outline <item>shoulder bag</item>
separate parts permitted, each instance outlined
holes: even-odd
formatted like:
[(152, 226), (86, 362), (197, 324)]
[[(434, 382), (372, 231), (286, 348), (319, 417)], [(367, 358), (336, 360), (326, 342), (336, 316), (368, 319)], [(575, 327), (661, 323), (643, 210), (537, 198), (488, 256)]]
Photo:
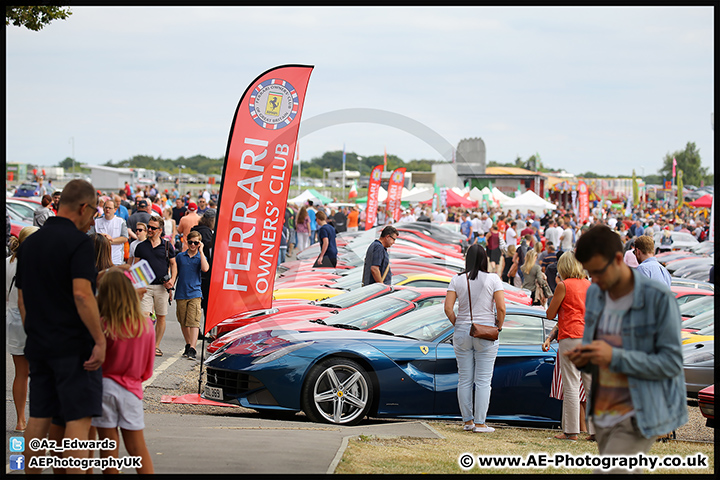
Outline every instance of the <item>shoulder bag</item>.
[[(472, 323), (470, 331), (470, 335), (474, 337), (493, 341), (497, 340), (499, 335), (499, 330), (497, 326), (493, 326), (481, 325)], [(473, 322), (472, 307), (469, 278), (469, 273), (466, 273), (466, 277), (468, 290), (468, 295), (470, 310), (471, 322)]]

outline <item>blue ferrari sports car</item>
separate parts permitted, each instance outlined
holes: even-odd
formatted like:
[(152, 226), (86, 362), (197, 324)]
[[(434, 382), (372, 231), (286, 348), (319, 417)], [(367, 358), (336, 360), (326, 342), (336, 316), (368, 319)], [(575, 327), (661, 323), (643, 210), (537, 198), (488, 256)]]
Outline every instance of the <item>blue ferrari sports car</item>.
[[(311, 421), (345, 425), (355, 425), (367, 417), (420, 418), (460, 418), (456, 389), (458, 379), (457, 366), (452, 343), (453, 327), (440, 304), (408, 313), (381, 325), (379, 329), (360, 331), (339, 328), (331, 331), (300, 332), (292, 330), (265, 330), (247, 335), (223, 346), (206, 360), (207, 380), (203, 396), (208, 399), (236, 404), (260, 411), (304, 412)], [(499, 338), (500, 346), (494, 370), (488, 420), (509, 423), (557, 424), (561, 417), (561, 402), (549, 396), (556, 355), (556, 343), (548, 353), (540, 347), (556, 321), (545, 319), (543, 309), (508, 304), (505, 322)]]

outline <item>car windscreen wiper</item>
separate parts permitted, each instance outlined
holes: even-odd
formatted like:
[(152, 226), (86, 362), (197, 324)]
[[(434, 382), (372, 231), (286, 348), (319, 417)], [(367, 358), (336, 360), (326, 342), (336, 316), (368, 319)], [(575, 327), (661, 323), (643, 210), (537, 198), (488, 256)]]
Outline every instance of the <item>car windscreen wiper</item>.
[(325, 321), (321, 319), (311, 319), (313, 320), (308, 320), (313, 323), (317, 323), (323, 325), (327, 325)]
[(342, 308), (342, 307), (336, 304), (328, 303), (321, 303), (316, 305), (322, 307), (338, 309)]
[(386, 335), (395, 336), (395, 334), (389, 331), (380, 329), (373, 329), (368, 331), (371, 333), (376, 333)]
[(360, 330), (360, 328), (354, 325), (346, 324), (330, 324), (329, 326), (346, 329), (353, 330)]

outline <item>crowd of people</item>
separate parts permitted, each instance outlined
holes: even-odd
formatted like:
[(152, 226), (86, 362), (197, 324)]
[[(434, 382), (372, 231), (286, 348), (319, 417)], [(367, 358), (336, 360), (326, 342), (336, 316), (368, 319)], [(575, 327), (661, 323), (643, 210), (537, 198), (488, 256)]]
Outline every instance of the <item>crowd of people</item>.
[[(578, 441), (580, 432), (588, 432), (587, 440), (597, 441), (600, 455), (647, 453), (658, 436), (669, 433), (688, 421), (680, 339), (680, 316), (667, 270), (655, 258), (657, 232), (665, 232), (661, 238), (668, 239), (672, 231), (684, 231), (705, 242), (709, 226), (703, 214), (668, 217), (636, 210), (627, 216), (595, 207), (589, 220), (581, 224), (574, 213), (559, 210), (542, 214), (494, 211), (476, 212), (461, 211), (434, 212), (430, 221), (460, 221), (460, 230), (471, 246), (466, 255), (466, 270), (453, 278), (448, 289), (444, 311), (455, 326), (453, 341), (458, 369), (458, 395), (464, 430), (484, 434), (495, 430), (485, 424), (498, 341), (470, 333), (472, 323), (502, 330), (505, 314), (503, 281), (530, 290), (534, 304), (546, 308), (546, 318), (559, 320), (541, 347), (547, 352), (553, 340), (558, 340), (558, 358), (549, 395), (563, 401), (562, 432), (554, 437), (559, 440)], [(714, 283), (712, 269), (708, 280)]]
[[(18, 237), (6, 237), (11, 255), (6, 258), (7, 346), (14, 363), (13, 399), (17, 417), (15, 432), (25, 432), (26, 439), (48, 437), (59, 442), (64, 438), (118, 440), (121, 432), (128, 454), (142, 458), (138, 473), (153, 473), (153, 465), (143, 437), (142, 383), (152, 375), (155, 357), (163, 354), (160, 346), (165, 330), (165, 318), (173, 298), (177, 303), (177, 319), (186, 342), (184, 357), (196, 360), (196, 347), (207, 298), (216, 212), (215, 201), (206, 189), (193, 198), (188, 194), (167, 197), (150, 188), (136, 192), (127, 187), (111, 193), (96, 191), (88, 181), (72, 180), (60, 190), (45, 194), (35, 216), (35, 226), (23, 228)], [(141, 261), (147, 261), (156, 279), (144, 288), (135, 288), (125, 272)], [(30, 461), (43, 452), (28, 452), (25, 472), (40, 473), (42, 468), (32, 468)], [(89, 450), (68, 450), (61, 455), (86, 459)], [(55, 469), (55, 473), (82, 473), (81, 468)], [(100, 455), (119, 457), (117, 450), (102, 450)], [(103, 472), (116, 473), (111, 467)]]
[[(159, 193), (152, 185), (139, 192), (127, 185), (115, 193), (98, 192), (85, 180), (72, 180), (60, 191), (44, 194), (33, 227), (25, 227), (10, 244), (11, 256), (6, 259), (7, 343), (15, 368), (13, 395), (17, 418), (15, 430), (30, 438), (118, 438), (119, 428), (129, 453), (143, 458), (140, 474), (154, 470), (143, 436), (142, 382), (151, 376), (154, 357), (163, 355), (161, 347), (170, 302), (177, 301), (177, 318), (186, 344), (183, 356), (194, 361), (208, 294), (217, 198), (205, 188), (195, 196), (174, 191)], [(679, 313), (669, 289), (670, 276), (654, 257), (656, 232), (684, 231), (706, 241), (709, 225), (705, 216), (684, 214), (669, 218), (656, 211), (633, 210), (628, 216), (596, 204), (586, 222), (579, 222), (575, 213), (561, 209), (541, 213), (521, 211), (412, 208), (403, 209), (397, 222), (457, 222), (468, 243), (465, 273), (452, 278), (444, 311), (456, 327), (454, 342), (459, 374), (458, 397), (465, 430), (485, 434), (494, 430), (485, 423), (498, 341), (469, 335), (473, 322), (502, 330), (505, 308), (503, 281), (531, 291), (533, 304), (545, 308), (548, 319), (558, 317), (558, 326), (545, 341), (545, 350), (555, 338), (559, 341), (556, 375), (562, 388), (549, 393), (564, 400), (562, 433), (555, 438), (574, 441), (583, 430), (599, 443), (601, 453), (647, 451), (653, 438), (686, 422), (679, 337)], [(334, 209), (309, 201), (304, 205), (287, 204), (278, 260), (318, 242), (321, 250), (314, 266), (331, 268), (337, 265), (336, 234), (365, 229), (366, 211), (355, 206)], [(362, 284), (389, 283), (392, 276), (388, 251), (399, 235), (392, 213), (379, 209), (374, 224), (383, 228), (379, 239), (369, 246)], [(139, 291), (122, 272), (146, 260), (156, 279)], [(88, 451), (68, 451), (65, 456), (87, 457)], [(663, 413), (648, 404), (663, 398)], [(29, 381), (29, 422), (24, 421)]]

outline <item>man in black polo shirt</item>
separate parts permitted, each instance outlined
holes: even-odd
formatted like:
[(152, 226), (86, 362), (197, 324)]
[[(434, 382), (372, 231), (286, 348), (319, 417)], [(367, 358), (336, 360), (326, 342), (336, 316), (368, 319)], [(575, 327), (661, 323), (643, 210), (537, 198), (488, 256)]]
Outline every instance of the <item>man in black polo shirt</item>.
[[(87, 439), (92, 417), (102, 415), (102, 373), (100, 368), (105, 358), (106, 341), (101, 328), (98, 306), (94, 294), (96, 274), (93, 243), (86, 233), (93, 222), (93, 217), (97, 210), (95, 190), (89, 182), (80, 179), (69, 182), (63, 189), (57, 216), (48, 218), (42, 229), (29, 237), (19, 248), (16, 282), (19, 308), (27, 335), (24, 353), (29, 363), (30, 375), (30, 416), (25, 433), (26, 441), (46, 437), (53, 417), (60, 417), (66, 422), (65, 438)], [(88, 451), (66, 451), (64, 457), (87, 458)], [(26, 449), (26, 465), (30, 465), (30, 457), (43, 456), (45, 452)], [(26, 468), (26, 473), (41, 473), (42, 468)], [(86, 473), (82, 470), (68, 468), (67, 472)]]
[(136, 246), (135, 253), (136, 258), (147, 260), (156, 277), (143, 296), (141, 302), (141, 310), (149, 314), (154, 311), (156, 316), (155, 330), (156, 334), (156, 356), (162, 356), (163, 354), (159, 347), (166, 327), (165, 320), (168, 312), (169, 298), (169, 289), (173, 289), (177, 276), (177, 267), (175, 257), (176, 253), (173, 245), (162, 238), (164, 231), (164, 220), (157, 216), (152, 216), (147, 225), (147, 239)]
[(380, 238), (371, 243), (366, 252), (363, 274), (363, 286), (375, 283), (383, 283), (390, 286), (392, 280), (392, 274), (389, 267), (389, 256), (386, 249), (393, 245), (399, 234), (397, 230), (391, 226), (385, 226), (381, 233)]

